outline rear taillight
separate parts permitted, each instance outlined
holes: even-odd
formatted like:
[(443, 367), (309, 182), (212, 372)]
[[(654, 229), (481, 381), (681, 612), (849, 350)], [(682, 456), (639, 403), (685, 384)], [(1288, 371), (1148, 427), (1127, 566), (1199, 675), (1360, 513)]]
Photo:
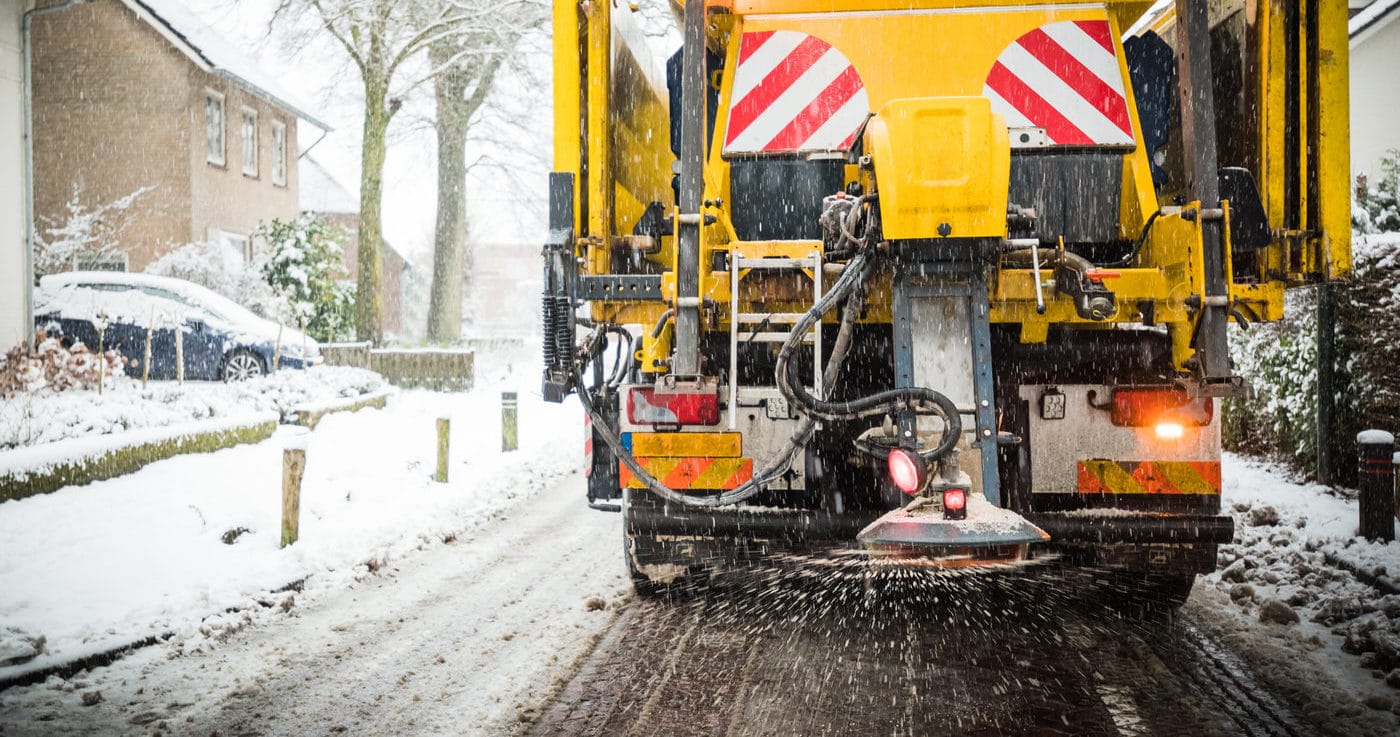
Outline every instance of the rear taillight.
[(634, 388), (629, 391), (628, 418), (631, 423), (641, 425), (717, 425), (720, 420), (718, 390), (709, 389), (702, 391), (658, 391), (653, 388)]
[(918, 493), (922, 486), (927, 472), (927, 465), (923, 458), (916, 452), (904, 449), (895, 449), (890, 451), (888, 458), (888, 469), (891, 480), (898, 489), (907, 494), (913, 495)]
[(1113, 424), (1119, 426), (1137, 427), (1173, 425), (1186, 426), (1207, 426), (1213, 420), (1214, 402), (1209, 398), (1193, 398), (1184, 390), (1177, 388), (1120, 388), (1113, 391), (1111, 418)]
[(944, 518), (950, 520), (961, 520), (966, 519), (967, 490), (961, 487), (949, 487), (943, 490), (943, 498)]

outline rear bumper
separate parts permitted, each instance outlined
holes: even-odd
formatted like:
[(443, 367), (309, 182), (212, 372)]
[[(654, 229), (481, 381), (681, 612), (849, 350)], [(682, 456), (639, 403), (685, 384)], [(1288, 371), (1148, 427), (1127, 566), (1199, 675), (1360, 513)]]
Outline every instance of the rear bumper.
[[(881, 513), (835, 514), (817, 511), (752, 511), (741, 509), (694, 509), (633, 504), (627, 514), (628, 532), (635, 534), (681, 536), (779, 538), (808, 542), (854, 542), (859, 531), (880, 517)], [(1028, 521), (1050, 534), (1050, 543), (1109, 544), (1123, 543), (1174, 544), (1228, 543), (1233, 539), (1233, 519), (1228, 516), (1204, 514), (1119, 514), (1033, 513), (1024, 516)]]
[(1051, 542), (1084, 543), (1140, 543), (1165, 544), (1228, 543), (1233, 539), (1234, 523), (1230, 516), (1203, 514), (1123, 514), (1033, 513), (1025, 516), (1028, 520), (1051, 535)]

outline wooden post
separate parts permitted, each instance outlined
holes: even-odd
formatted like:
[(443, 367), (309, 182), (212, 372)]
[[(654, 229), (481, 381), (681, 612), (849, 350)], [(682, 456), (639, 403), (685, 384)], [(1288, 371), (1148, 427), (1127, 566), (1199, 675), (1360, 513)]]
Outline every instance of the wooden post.
[(448, 469), (450, 454), (449, 440), (450, 432), (450, 418), (440, 417), (437, 421), (437, 464), (434, 480), (439, 483), (448, 483)]
[(305, 467), (306, 450), (304, 444), (289, 445), (284, 449), (283, 466), (282, 503), (281, 548), (296, 543), (299, 537), (299, 516), (301, 484)]
[(105, 341), (105, 324), (98, 331), (98, 347), (97, 356), (99, 380), (98, 385), (98, 395), (102, 396), (105, 380), (105, 369), (106, 365), (104, 345)]
[(502, 430), (502, 452), (516, 451), (518, 447), (518, 407), (517, 392), (502, 392), (501, 426)]
[(184, 322), (182, 318), (174, 321), (174, 331), (176, 362), (176, 375), (177, 383), (183, 385), (185, 371), (184, 364), (183, 341)]
[(142, 384), (144, 390), (147, 386), (152, 352), (153, 326), (148, 325), (145, 341), (142, 368)]
[(284, 326), (279, 321), (278, 326), (279, 328), (274, 348), (274, 354), (271, 371), (275, 373), (280, 368), (280, 351)]

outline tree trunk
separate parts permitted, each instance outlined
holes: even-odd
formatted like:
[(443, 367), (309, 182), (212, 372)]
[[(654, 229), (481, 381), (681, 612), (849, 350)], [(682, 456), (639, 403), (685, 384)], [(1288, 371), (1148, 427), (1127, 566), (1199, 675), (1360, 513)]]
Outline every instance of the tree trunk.
[[(463, 302), (463, 267), (466, 236), (466, 141), (470, 113), (466, 108), (466, 75), (459, 70), (450, 70), (440, 74), (434, 81), (436, 101), (435, 125), (438, 147), (438, 196), (433, 268), (427, 330), (429, 343), (450, 344), (460, 340)], [(436, 48), (429, 53), (435, 57), (439, 55)]]
[(392, 115), (386, 106), (387, 85), (374, 84), (367, 79), (363, 136), (360, 217), (358, 244), (358, 266), (356, 304), (356, 339), (379, 345), (383, 343), (381, 279), (383, 170), (385, 162), (387, 129)]

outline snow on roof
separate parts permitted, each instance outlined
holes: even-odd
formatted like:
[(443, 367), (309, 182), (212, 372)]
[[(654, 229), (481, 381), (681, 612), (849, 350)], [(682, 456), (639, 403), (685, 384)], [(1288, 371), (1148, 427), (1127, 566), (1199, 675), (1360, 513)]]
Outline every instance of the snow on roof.
[(308, 155), (303, 157), (298, 170), (298, 182), (299, 210), (306, 212), (333, 214), (359, 214), (360, 206), (358, 199), (352, 194), (315, 158)]
[(202, 68), (214, 74), (233, 80), (269, 101), (290, 111), (302, 119), (324, 130), (331, 130), (330, 126), (306, 111), (310, 108), (301, 102), (278, 82), (275, 76), (267, 72), (242, 49), (228, 41), (200, 19), (182, 0), (123, 0), (124, 4), (164, 36)]
[(1394, 10), (1400, 7), (1400, 0), (1376, 0), (1363, 10), (1351, 18), (1348, 23), (1349, 38), (1354, 38), (1359, 34), (1384, 19)]

